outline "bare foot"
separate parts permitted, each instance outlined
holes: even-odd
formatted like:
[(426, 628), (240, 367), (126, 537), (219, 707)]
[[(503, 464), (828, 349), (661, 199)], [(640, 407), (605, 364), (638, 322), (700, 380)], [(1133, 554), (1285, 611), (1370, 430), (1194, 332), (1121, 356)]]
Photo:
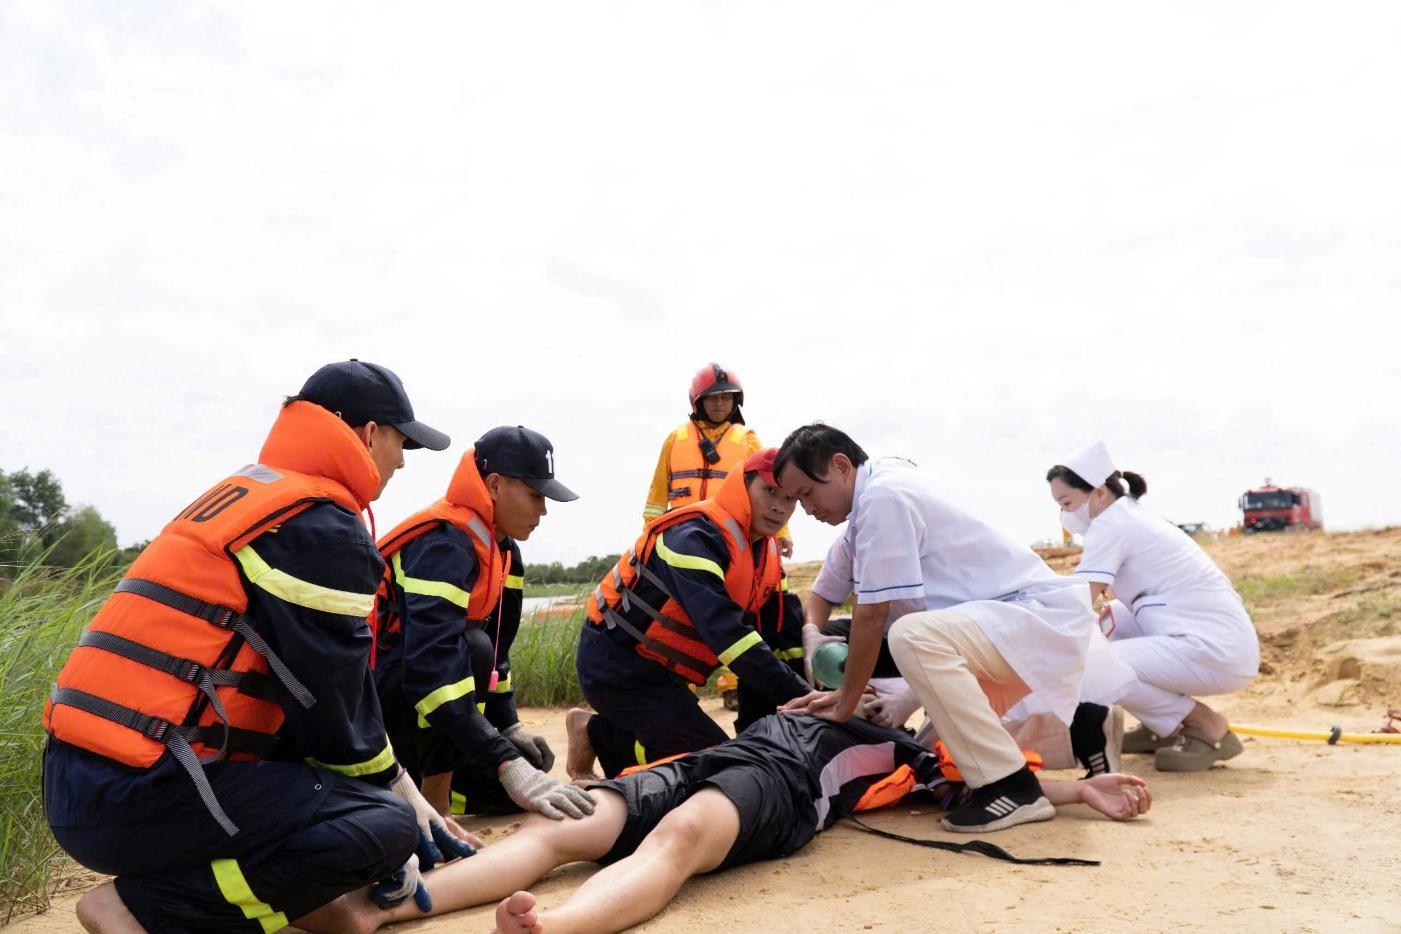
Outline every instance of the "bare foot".
[(536, 897), (526, 891), (518, 891), (501, 902), (496, 909), (496, 934), (542, 934), (544, 928), (540, 923), (535, 911)]
[(599, 777), (594, 770), (596, 757), (589, 739), (587, 725), (593, 714), (585, 709), (575, 707), (566, 713), (566, 728), (568, 743), (566, 758), (566, 774), (574, 782), (598, 781)]
[(122, 901), (113, 882), (107, 882), (83, 896), (79, 901), (76, 910), (78, 919), (85, 931), (98, 934), (145, 934), (145, 930)]

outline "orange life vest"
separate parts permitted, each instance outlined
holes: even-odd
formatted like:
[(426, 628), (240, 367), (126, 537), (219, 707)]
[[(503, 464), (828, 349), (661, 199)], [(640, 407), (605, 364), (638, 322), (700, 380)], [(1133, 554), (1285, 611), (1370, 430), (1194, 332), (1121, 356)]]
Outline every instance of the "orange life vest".
[(254, 631), (244, 614), (249, 602), (240, 575), (240, 563), (261, 562), (245, 545), (316, 503), (332, 502), (358, 514), (379, 489), (379, 474), (364, 445), (337, 416), (307, 401), (284, 406), (255, 464), (246, 466), (203, 494), (173, 519), (141, 554), (96, 615), (62, 669), (43, 715), (44, 728), (57, 739), (132, 767), (150, 768), (169, 750), (193, 778), (211, 812), (231, 835), (238, 831), (216, 803), (199, 763), (227, 758), (252, 759), (266, 755), (285, 716), (273, 695), (272, 678), (278, 678), (305, 708), (316, 701)]
[(398, 597), (405, 580), (399, 557), (400, 551), (411, 541), (447, 523), (461, 530), (471, 542), (477, 562), (478, 570), (464, 618), (471, 622), (485, 621), (498, 604), (508, 567), (509, 555), (504, 557), (494, 530), (494, 504), (475, 463), (475, 449), (464, 452), (451, 480), (445, 497), (409, 517), (380, 539), (378, 546), (386, 564), (385, 577), (378, 594), (377, 619), (377, 641), (382, 641), (385, 650), (396, 643), (402, 625)]
[[(721, 663), (715, 651), (705, 643), (680, 604), (645, 565), (665, 529), (704, 516), (720, 529), (730, 554), (724, 581), (729, 597), (746, 612), (756, 614), (782, 584), (782, 567), (775, 540), (769, 536), (756, 546), (749, 541), (750, 505), (742, 471), (735, 470), (721, 483), (715, 497), (671, 511), (656, 519), (593, 591), (587, 605), (587, 618), (595, 625), (621, 628), (636, 640), (638, 653), (693, 683), (703, 685)], [(666, 596), (660, 607), (650, 606), (635, 594), (636, 582), (644, 576)], [(632, 607), (638, 607), (650, 619), (644, 631), (626, 617)], [(762, 548), (757, 568), (750, 547)]]
[(675, 430), (671, 446), (668, 470), (668, 509), (673, 509), (703, 500), (715, 495), (716, 484), (710, 481), (720, 481), (740, 468), (749, 452), (746, 442), (749, 430), (742, 424), (731, 425), (713, 444), (718, 458), (713, 462), (707, 460), (702, 449), (705, 438), (695, 420), (689, 420)]

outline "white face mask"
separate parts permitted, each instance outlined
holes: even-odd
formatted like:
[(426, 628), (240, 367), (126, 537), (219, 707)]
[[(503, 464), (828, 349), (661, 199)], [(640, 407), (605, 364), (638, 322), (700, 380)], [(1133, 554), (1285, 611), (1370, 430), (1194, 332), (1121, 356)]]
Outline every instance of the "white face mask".
[(1061, 521), (1065, 529), (1073, 534), (1084, 535), (1092, 520), (1089, 514), (1089, 501), (1088, 499), (1076, 509), (1069, 511), (1062, 510)]

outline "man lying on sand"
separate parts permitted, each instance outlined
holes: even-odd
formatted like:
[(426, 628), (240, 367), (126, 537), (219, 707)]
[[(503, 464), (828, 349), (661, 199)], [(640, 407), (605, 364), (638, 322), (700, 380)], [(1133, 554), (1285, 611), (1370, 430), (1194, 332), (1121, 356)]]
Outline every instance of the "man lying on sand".
[[(622, 931), (659, 913), (690, 876), (795, 853), (819, 832), (855, 810), (892, 803), (916, 789), (937, 790), (944, 800), (963, 789), (944, 777), (937, 758), (907, 735), (855, 719), (843, 724), (809, 715), (764, 717), (736, 739), (620, 778), (591, 785), (598, 803), (595, 812), (582, 820), (558, 822), (531, 815), (517, 832), (471, 857), (424, 876), (436, 915), (501, 899), (495, 919), (498, 932)], [(1110, 774), (1079, 781), (1043, 780), (1044, 793), (1055, 805), (1083, 803), (1115, 820), (1128, 820), (1148, 811), (1152, 800), (1146, 784), (1134, 775)], [(386, 912), (370, 903), (367, 891), (346, 896), (319, 917), (317, 930), (369, 932), (384, 924), (426, 916), (410, 901)], [(577, 861), (593, 861), (605, 865), (555, 909), (537, 910), (536, 897), (523, 890), (557, 867)]]

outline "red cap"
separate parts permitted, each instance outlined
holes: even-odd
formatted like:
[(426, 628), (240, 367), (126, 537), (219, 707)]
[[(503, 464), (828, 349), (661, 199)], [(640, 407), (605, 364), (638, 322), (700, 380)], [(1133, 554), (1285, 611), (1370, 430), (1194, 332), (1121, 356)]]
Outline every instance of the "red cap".
[(778, 448), (770, 448), (751, 453), (743, 464), (743, 473), (758, 472), (763, 480), (770, 486), (777, 486), (773, 471), (775, 462), (778, 452)]

